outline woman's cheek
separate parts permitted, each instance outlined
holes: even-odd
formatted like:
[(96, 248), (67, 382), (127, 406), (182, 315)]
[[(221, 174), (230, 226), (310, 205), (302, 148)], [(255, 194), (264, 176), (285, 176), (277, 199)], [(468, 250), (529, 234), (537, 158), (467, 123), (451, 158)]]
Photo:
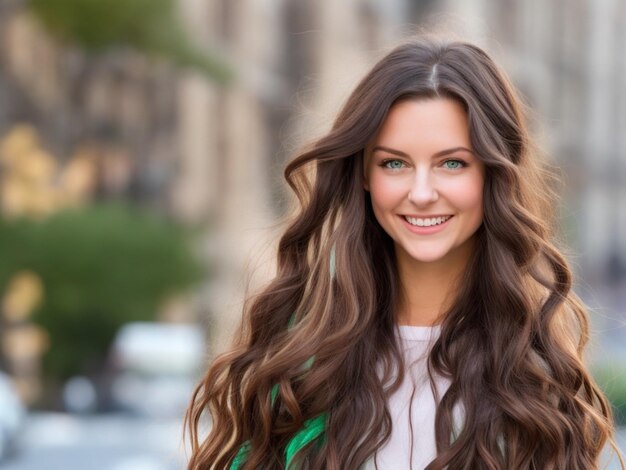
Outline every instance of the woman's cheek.
[(483, 180), (481, 175), (469, 175), (468, 179), (461, 185), (458, 185), (450, 189), (448, 193), (452, 202), (458, 210), (462, 211), (471, 215), (473, 220), (477, 223), (482, 222), (483, 210)]

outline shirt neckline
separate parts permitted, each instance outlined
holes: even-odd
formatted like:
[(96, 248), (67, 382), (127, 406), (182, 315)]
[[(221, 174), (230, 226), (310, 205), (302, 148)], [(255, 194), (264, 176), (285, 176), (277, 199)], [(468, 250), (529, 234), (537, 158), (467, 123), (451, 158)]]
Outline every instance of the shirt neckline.
[(398, 333), (401, 338), (412, 341), (428, 341), (437, 337), (438, 337), (441, 331), (441, 324), (429, 326), (396, 325), (398, 329)]

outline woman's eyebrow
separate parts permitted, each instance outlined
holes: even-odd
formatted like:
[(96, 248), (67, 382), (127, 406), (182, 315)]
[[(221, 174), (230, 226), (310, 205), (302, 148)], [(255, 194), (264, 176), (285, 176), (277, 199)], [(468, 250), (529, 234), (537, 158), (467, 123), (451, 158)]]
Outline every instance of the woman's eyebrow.
[[(464, 151), (468, 152), (472, 154), (475, 152), (465, 147), (460, 146), (452, 148), (443, 150), (435, 153), (432, 157), (438, 157), (443, 156), (459, 151)], [(393, 154), (407, 158), (411, 158), (408, 154), (399, 150), (394, 149), (384, 146), (377, 145), (371, 150), (374, 152), (380, 150)]]

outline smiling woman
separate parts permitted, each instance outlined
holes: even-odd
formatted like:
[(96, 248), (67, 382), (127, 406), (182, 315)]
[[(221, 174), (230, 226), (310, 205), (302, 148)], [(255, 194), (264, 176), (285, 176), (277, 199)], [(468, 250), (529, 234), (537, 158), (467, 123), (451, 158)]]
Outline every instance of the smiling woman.
[[(520, 103), (510, 82), (485, 51), (470, 43), (420, 38), (398, 46), (374, 66), (358, 85), (339, 114), (330, 132), (288, 164), (284, 174), (302, 207), (279, 241), (277, 277), (245, 306), (241, 332), (230, 350), (216, 359), (196, 389), (186, 418), (193, 448), (189, 469), (425, 469), (548, 469), (586, 470), (598, 468), (601, 452), (608, 441), (616, 451), (610, 405), (588, 372), (582, 353), (589, 338), (587, 310), (572, 290), (572, 273), (555, 242), (553, 181), (527, 131)], [(198, 436), (200, 421), (210, 411), (213, 425), (207, 437)]]

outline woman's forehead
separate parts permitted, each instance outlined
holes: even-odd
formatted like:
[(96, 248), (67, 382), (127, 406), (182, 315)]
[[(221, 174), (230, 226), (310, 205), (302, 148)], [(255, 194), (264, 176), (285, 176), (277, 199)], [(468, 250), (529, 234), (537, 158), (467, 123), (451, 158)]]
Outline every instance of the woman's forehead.
[(433, 157), (441, 156), (453, 149), (472, 151), (471, 141), (467, 116), (463, 107), (458, 101), (448, 98), (433, 98), (431, 99), (418, 99), (404, 100), (393, 105), (378, 131), (367, 144), (364, 152), (367, 159), (376, 150), (392, 150), (388, 153), (395, 153), (401, 156), (407, 156), (415, 154), (426, 154)]

